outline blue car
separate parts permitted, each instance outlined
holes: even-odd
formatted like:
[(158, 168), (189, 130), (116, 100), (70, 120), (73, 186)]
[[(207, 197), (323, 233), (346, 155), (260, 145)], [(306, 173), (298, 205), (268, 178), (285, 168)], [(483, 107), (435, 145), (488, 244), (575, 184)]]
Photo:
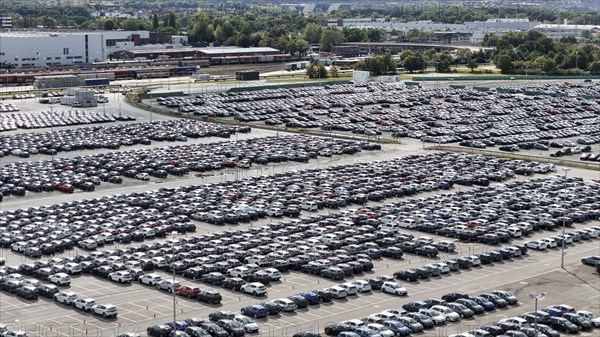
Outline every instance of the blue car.
[(401, 336), (401, 337), (405, 336), (409, 336), (411, 332), (410, 328), (409, 328), (405, 326), (401, 323), (397, 321), (383, 321), (382, 325), (393, 332), (394, 332), (395, 336)]
[(513, 253), (507, 248), (505, 247), (498, 250), (502, 256), (503, 259), (511, 259), (513, 257)]
[[(188, 323), (182, 320), (179, 320), (175, 321), (177, 331), (182, 331), (186, 329), (189, 325)], [(165, 325), (167, 325), (172, 328), (173, 328), (173, 321), (168, 321), (170, 322), (166, 322)]]
[(426, 302), (422, 301), (413, 301), (411, 302), (406, 303), (401, 307), (405, 310), (409, 312), (417, 312), (421, 309), (429, 308), (429, 306)]
[(364, 251), (364, 253), (368, 255), (371, 259), (380, 259), (382, 256), (382, 254), (380, 250), (375, 248), (369, 248)]
[(313, 292), (308, 292), (304, 294), (303, 295), (306, 300), (307, 300), (310, 305), (314, 305), (318, 304), (322, 301), (321, 297), (317, 294)]
[(357, 334), (353, 332), (352, 332), (345, 331), (338, 334), (338, 337), (362, 337)]
[(366, 327), (361, 327), (353, 331), (355, 334), (361, 337), (382, 337), (382, 335), (378, 333), (374, 330)]
[(556, 308), (550, 307), (545, 308), (540, 310), (543, 311), (547, 313), (552, 317), (560, 317), (563, 315), (563, 311), (560, 310)]
[(269, 312), (266, 308), (261, 305), (252, 305), (250, 306), (242, 307), (240, 312), (244, 315), (249, 316), (256, 318), (263, 318), (268, 316)]
[(495, 309), (496, 305), (492, 302), (487, 300), (486, 299), (479, 296), (472, 296), (468, 298), (472, 300), (483, 307), (486, 311), (490, 311)]

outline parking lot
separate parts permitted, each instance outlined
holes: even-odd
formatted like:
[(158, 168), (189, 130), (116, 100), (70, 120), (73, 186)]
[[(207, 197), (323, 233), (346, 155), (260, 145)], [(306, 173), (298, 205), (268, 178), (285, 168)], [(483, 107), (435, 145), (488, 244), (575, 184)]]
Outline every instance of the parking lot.
[[(101, 220), (114, 222), (114, 230), (120, 230), (119, 221), (149, 215), (146, 209), (160, 206), (139, 206), (136, 200), (170, 201), (172, 211), (193, 205), (194, 211), (175, 214), (190, 216), (196, 232), (182, 231), (176, 237), (178, 248), (184, 240), (201, 239), (192, 242), (208, 255), (233, 244), (251, 242), (240, 259), (260, 252), (278, 253), (295, 248), (298, 254), (316, 261), (342, 255), (333, 245), (317, 253), (315, 245), (307, 246), (310, 238), (320, 239), (319, 227), (328, 228), (329, 233), (342, 233), (327, 219), (339, 219), (336, 224), (351, 220), (359, 233), (349, 231), (341, 246), (356, 261), (353, 239), (366, 238), (359, 245), (372, 244), (376, 238), (367, 236), (382, 222), (372, 222), (363, 214), (392, 214), (415, 218), (433, 204), (437, 210), (458, 206), (452, 218), (485, 199), (480, 208), (490, 207), (494, 195), (506, 200), (532, 195), (530, 211), (497, 204), (499, 219), (490, 219), (492, 225), (515, 217), (521, 221), (544, 221), (520, 217), (559, 209), (562, 202), (566, 209), (553, 217), (587, 212), (586, 218), (567, 228), (567, 233), (599, 225), (596, 200), (592, 192), (598, 185), (562, 178), (547, 178), (556, 174), (595, 179), (599, 173), (580, 169), (566, 171), (546, 164), (492, 160), (475, 155), (424, 153), (421, 140), (407, 138), (401, 145), (382, 145), (380, 150), (363, 150), (358, 153), (316, 157), (306, 162), (283, 161), (252, 165), (249, 169), (227, 168), (207, 174), (175, 176), (147, 181), (126, 180), (122, 185), (100, 185), (92, 192), (77, 191), (72, 194), (28, 193), (24, 196), (6, 196), (1, 205), (0, 217), (20, 214), (2, 225), (19, 224), (11, 230), (28, 225), (24, 219), (43, 222), (53, 218), (63, 225), (91, 220), (102, 211)], [(59, 288), (71, 290), (82, 297), (93, 297), (97, 302), (117, 305), (119, 317), (105, 319), (44, 298), (26, 300), (5, 291), (0, 292), (0, 321), (12, 330), (26, 330), (29, 336), (114, 336), (127, 331), (145, 335), (147, 326), (171, 321), (175, 312), (177, 319), (197, 317), (207, 320), (210, 312), (228, 309), (239, 315), (242, 307), (327, 287), (343, 282), (394, 274), (398, 271), (467, 256), (486, 254), (502, 247), (561, 235), (560, 220), (558, 225), (552, 230), (538, 229), (522, 237), (512, 237), (509, 242), (491, 245), (459, 237), (458, 232), (447, 236), (428, 227), (401, 228), (399, 232), (417, 237), (427, 236), (435, 242), (448, 241), (455, 243), (455, 252), (440, 252), (433, 258), (405, 251), (402, 258), (374, 258), (372, 270), (351, 275), (337, 281), (295, 270), (283, 271), (281, 280), (267, 284), (268, 296), (258, 297), (177, 275), (176, 280), (182, 284), (219, 292), (223, 298), (220, 304), (212, 305), (180, 296), (175, 297), (175, 311), (172, 294), (139, 283), (121, 284), (90, 274), (73, 275), (71, 286)], [(539, 307), (563, 303), (596, 313), (600, 310), (600, 282), (592, 267), (581, 265), (581, 257), (600, 254), (600, 238), (594, 237), (566, 244), (565, 269), (560, 269), (561, 247), (538, 250), (529, 249), (527, 254), (411, 282), (398, 280), (408, 291), (408, 296), (400, 297), (376, 290), (257, 320), (261, 336), (290, 336), (301, 331), (323, 332), (325, 326), (349, 319), (362, 318), (383, 310), (398, 308), (410, 301), (439, 297), (448, 292), (463, 291), (473, 294), (499, 289), (510, 291), (519, 298), (519, 306), (500, 309), (423, 332), (424, 336), (446, 336), (533, 310), (533, 302), (527, 294), (534, 291), (547, 293)], [(221, 224), (204, 215), (215, 209), (235, 209), (235, 205), (249, 205), (268, 214), (275, 208), (300, 208), (306, 198), (322, 204), (318, 211), (299, 209), (299, 216), (263, 216), (247, 221)], [(253, 129), (249, 134), (236, 134), (236, 139), (224, 140), (239, 146), (271, 137), (305, 147), (313, 138), (290, 136), (283, 132)], [(159, 242), (167, 258), (172, 248), (170, 231), (177, 222), (160, 223), (167, 233), (165, 238), (144, 238), (141, 242), (109, 243), (98, 249), (114, 256), (115, 250)], [(37, 262), (6, 247), (0, 249), (8, 267)], [(91, 252), (76, 247), (41, 259), (86, 256)], [(39, 156), (18, 159), (11, 157), (2, 159), (2, 166), (8, 168), (40, 160)], [(201, 146), (214, 146), (224, 139), (209, 137), (189, 141), (194, 152)], [(65, 158), (91, 153), (111, 154), (113, 149), (69, 151)], [(144, 146), (132, 145), (155, 153), (169, 143), (160, 140)], [(277, 248), (278, 237), (296, 235), (291, 243)], [(136, 117), (138, 122), (149, 121), (147, 113), (136, 111), (128, 114)], [(168, 268), (153, 271), (167, 281), (173, 277)], [(440, 224), (441, 228), (455, 227), (457, 223), (441, 225), (440, 217), (428, 217), (428, 222)], [(460, 220), (466, 224), (481, 218), (482, 213), (474, 213)], [(135, 220), (124, 233), (132, 233), (142, 227)], [(133, 155), (126, 146), (115, 152), (125, 157)], [(550, 206), (537, 210), (544, 199), (552, 200)], [(241, 234), (250, 234), (254, 238), (236, 241)], [(596, 336), (598, 330), (590, 330), (579, 335)], [(200, 202), (211, 202), (211, 207), (200, 210)], [(164, 221), (175, 215), (166, 215), (151, 221)], [(484, 233), (493, 234), (503, 228), (497, 227)], [(121, 102), (110, 102), (113, 110)], [(238, 248), (227, 252), (242, 254)], [(87, 208), (91, 211), (67, 213)], [(177, 146), (170, 146), (171, 152), (176, 153)], [(344, 205), (332, 201), (345, 199)]]

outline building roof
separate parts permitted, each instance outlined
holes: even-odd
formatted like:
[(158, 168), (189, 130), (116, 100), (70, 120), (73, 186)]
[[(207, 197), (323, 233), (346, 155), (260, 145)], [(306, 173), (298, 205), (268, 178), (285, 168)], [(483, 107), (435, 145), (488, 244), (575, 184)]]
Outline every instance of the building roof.
[(248, 48), (232, 47), (218, 47), (196, 48), (187, 47), (185, 48), (169, 48), (151, 49), (147, 49), (125, 50), (128, 52), (135, 54), (146, 54), (169, 53), (175, 53), (198, 52), (205, 54), (214, 55), (226, 54), (249, 53), (279, 53), (280, 51), (276, 49), (268, 47), (252, 47)]
[(81, 31), (32, 31), (12, 30), (7, 31), (1, 31), (0, 37), (7, 38), (42, 38), (56, 36), (71, 36), (75, 35), (79, 36), (88, 35), (93, 35), (111, 33), (138, 34), (147, 31)]
[(596, 30), (600, 29), (600, 26), (596, 25), (580, 25), (566, 24), (568, 25), (562, 24), (540, 24), (535, 26), (534, 25), (534, 29), (546, 29), (567, 30), (591, 30), (596, 29)]
[(247, 48), (235, 47), (208, 47), (206, 48), (197, 48), (202, 52), (206, 54), (216, 54), (239, 53), (255, 53), (276, 52), (281, 52), (278, 50), (273, 48), (267, 47), (251, 47)]

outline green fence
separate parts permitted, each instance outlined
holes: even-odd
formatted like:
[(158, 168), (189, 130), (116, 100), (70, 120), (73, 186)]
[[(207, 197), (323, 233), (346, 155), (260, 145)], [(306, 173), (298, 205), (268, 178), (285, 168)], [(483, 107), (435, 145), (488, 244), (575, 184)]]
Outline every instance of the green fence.
[(578, 76), (574, 75), (567, 76), (555, 75), (550, 76), (528, 75), (517, 75), (513, 76), (507, 75), (499, 75), (495, 76), (455, 76), (433, 77), (413, 77), (411, 81), (450, 81), (454, 80), (459, 81), (487, 81), (510, 80), (552, 80), (561, 79), (565, 80), (572, 79), (600, 79), (599, 75), (582, 75)]
[(185, 95), (183, 91), (178, 91), (176, 92), (168, 92), (150, 93), (146, 93), (140, 94), (140, 98), (144, 99), (153, 98), (166, 97), (181, 96)]
[(313, 87), (329, 85), (340, 84), (345, 84), (349, 83), (349, 80), (339, 80), (335, 81), (312, 82), (292, 83), (286, 83), (270, 85), (262, 86), (237, 87), (230, 88), (227, 92), (242, 92), (263, 90), (276, 89), (298, 88), (307, 87)]

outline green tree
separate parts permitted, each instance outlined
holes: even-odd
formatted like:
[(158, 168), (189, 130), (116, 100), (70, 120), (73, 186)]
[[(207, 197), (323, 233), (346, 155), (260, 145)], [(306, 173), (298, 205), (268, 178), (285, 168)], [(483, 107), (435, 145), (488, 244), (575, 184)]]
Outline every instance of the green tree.
[(152, 26), (153, 30), (157, 30), (159, 27), (160, 26), (158, 17), (156, 13), (154, 13), (152, 19)]
[(177, 26), (175, 14), (173, 11), (171, 11), (169, 12), (168, 21), (168, 26), (173, 27), (173, 28), (177, 29)]
[(383, 39), (384, 35), (384, 31), (380, 29), (368, 29), (366, 32), (365, 37), (368, 41), (369, 42), (381, 42)]
[(320, 64), (311, 64), (306, 68), (306, 73), (309, 78), (324, 78), (328, 77), (327, 69), (326, 69), (324, 65)]
[(494, 58), (494, 63), (496, 67), (500, 69), (502, 73), (510, 73), (512, 69), (512, 64), (513, 60), (511, 56), (505, 53), (501, 53)]
[(475, 57), (470, 57), (467, 62), (467, 66), (470, 70), (471, 72), (475, 71), (473, 70), (478, 67), (478, 63)]
[(538, 68), (547, 73), (555, 72), (556, 68), (556, 64), (553, 59), (547, 56), (540, 56), (534, 61), (534, 65)]
[(599, 75), (600, 73), (600, 61), (594, 61), (589, 64), (588, 67), (590, 74), (595, 75)]
[(339, 45), (344, 42), (345, 38), (344, 34), (340, 31), (336, 29), (328, 29), (323, 31), (322, 36), (320, 42), (322, 51), (330, 52), (332, 47), (332, 46)]
[(329, 73), (332, 78), (338, 78), (339, 76), (339, 72), (337, 67), (335, 66), (331, 66), (330, 69)]
[(199, 12), (194, 16), (193, 23), (191, 28), (188, 32), (189, 40), (191, 42), (202, 42), (209, 43), (214, 41), (214, 30), (210, 22), (210, 18), (206, 12)]
[(450, 66), (452, 63), (452, 56), (447, 52), (440, 54), (439, 53), (434, 61), (435, 63), (435, 68), (437, 72), (442, 72), (442, 73), (451, 71)]
[(322, 30), (321, 26), (318, 25), (314, 23), (310, 23), (308, 24), (307, 24), (304, 30), (304, 39), (309, 43), (319, 43), (321, 39)]
[(404, 69), (409, 72), (424, 70), (426, 66), (426, 63), (424, 59), (421, 54), (417, 54), (407, 58), (404, 62)]
[(251, 37), (245, 34), (240, 34), (237, 39), (237, 45), (244, 48), (249, 47), (252, 45), (252, 42)]
[(104, 30), (108, 30), (110, 31), (115, 29), (116, 27), (115, 22), (112, 20), (105, 20), (103, 26)]

